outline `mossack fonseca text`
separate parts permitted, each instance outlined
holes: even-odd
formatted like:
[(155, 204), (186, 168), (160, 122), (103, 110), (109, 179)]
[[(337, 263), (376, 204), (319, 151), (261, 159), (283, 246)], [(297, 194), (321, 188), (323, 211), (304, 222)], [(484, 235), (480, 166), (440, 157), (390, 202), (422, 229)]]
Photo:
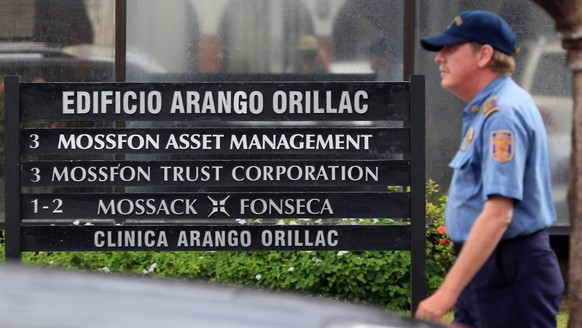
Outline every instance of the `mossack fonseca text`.
[[(108, 114), (131, 115), (146, 115), (159, 114), (164, 110), (169, 110), (169, 114), (238, 114), (243, 115), (250, 114), (255, 115), (263, 113), (266, 108), (270, 108), (275, 114), (365, 114), (368, 110), (368, 92), (364, 90), (346, 91), (319, 90), (303, 91), (276, 90), (267, 96), (260, 91), (172, 91), (170, 98), (164, 98), (162, 91), (115, 91), (101, 90), (99, 91), (62, 91), (62, 114)], [(166, 99), (171, 99), (170, 104), (164, 103)]]

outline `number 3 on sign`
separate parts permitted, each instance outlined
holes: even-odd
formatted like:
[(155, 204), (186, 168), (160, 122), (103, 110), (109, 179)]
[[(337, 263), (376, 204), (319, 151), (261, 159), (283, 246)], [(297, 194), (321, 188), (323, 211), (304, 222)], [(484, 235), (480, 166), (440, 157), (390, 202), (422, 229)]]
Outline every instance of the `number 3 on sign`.
[(30, 136), (31, 142), (29, 146), (30, 149), (35, 149), (39, 147), (39, 135), (37, 134), (31, 134)]
[[(61, 199), (54, 199), (53, 198), (52, 203), (56, 205), (52, 211), (52, 213), (56, 214), (63, 213), (63, 212), (61, 208), (63, 203)], [(38, 213), (39, 209), (38, 203), (38, 199), (35, 199), (30, 202), (33, 204), (33, 213)], [(49, 206), (44, 205), (41, 209), (45, 210), (45, 209), (49, 210)]]
[(31, 182), (36, 183), (40, 181), (40, 169), (35, 167), (35, 168), (30, 169), (33, 176), (31, 179)]

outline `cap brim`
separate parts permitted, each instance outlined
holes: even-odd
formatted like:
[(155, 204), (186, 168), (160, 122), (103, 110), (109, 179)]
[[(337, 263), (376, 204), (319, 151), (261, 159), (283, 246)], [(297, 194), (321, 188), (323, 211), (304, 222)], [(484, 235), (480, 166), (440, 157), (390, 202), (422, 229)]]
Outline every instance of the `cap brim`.
[(453, 45), (463, 43), (468, 41), (466, 39), (446, 34), (437, 35), (421, 38), (420, 42), (423, 48), (429, 51), (440, 51), (444, 47), (449, 45)]

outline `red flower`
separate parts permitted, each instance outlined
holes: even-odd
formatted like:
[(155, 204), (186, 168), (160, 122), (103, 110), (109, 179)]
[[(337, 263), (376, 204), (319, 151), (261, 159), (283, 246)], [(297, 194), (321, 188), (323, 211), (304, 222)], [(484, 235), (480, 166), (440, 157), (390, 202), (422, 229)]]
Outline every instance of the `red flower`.
[(4, 91), (5, 87), (5, 83), (3, 82), (1, 82), (0, 85), (0, 91)]
[(448, 231), (446, 231), (446, 227), (444, 226), (439, 226), (437, 229), (437, 230), (440, 234), (444, 234)]
[(449, 240), (445, 238), (441, 239), (440, 238), (439, 242), (441, 245), (445, 245), (449, 243)]

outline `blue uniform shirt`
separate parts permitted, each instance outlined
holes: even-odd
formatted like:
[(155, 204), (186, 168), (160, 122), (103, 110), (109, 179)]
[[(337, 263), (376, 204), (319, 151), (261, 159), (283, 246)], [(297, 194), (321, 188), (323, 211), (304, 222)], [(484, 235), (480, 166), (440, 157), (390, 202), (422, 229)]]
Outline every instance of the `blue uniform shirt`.
[(545, 129), (540, 113), (531, 96), (508, 77), (498, 77), (482, 90), (464, 109), (462, 139), (459, 151), (449, 165), (455, 170), (451, 183), (445, 217), (447, 230), (453, 241), (462, 243), (467, 239), (474, 222), (482, 210), (485, 202), (492, 194), (516, 199), (512, 221), (503, 237), (505, 239), (528, 234), (549, 226), (556, 220), (556, 214), (551, 193), (549, 154)]

